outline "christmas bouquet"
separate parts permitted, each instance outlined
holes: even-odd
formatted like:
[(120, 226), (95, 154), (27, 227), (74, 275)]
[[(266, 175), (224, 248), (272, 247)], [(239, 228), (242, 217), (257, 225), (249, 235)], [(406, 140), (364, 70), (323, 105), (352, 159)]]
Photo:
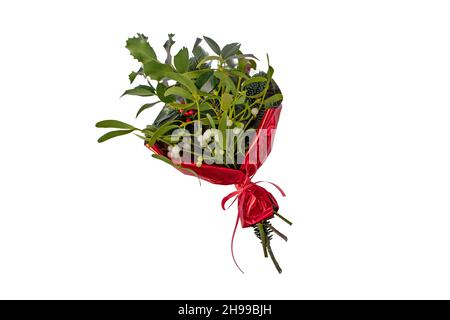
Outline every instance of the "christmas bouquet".
[[(98, 122), (96, 126), (100, 128), (115, 128), (99, 138), (97, 142), (103, 142), (112, 138), (128, 134), (133, 134), (143, 140), (145, 146), (153, 152), (152, 156), (173, 166), (182, 173), (216, 184), (227, 185), (235, 184), (236, 190), (222, 199), (222, 208), (226, 209), (237, 200), (238, 213), (231, 243), (231, 250), (234, 261), (240, 270), (233, 253), (233, 240), (239, 220), (243, 228), (252, 227), (262, 246), (264, 256), (271, 258), (277, 270), (281, 273), (281, 269), (273, 253), (271, 241), (274, 234), (287, 241), (285, 236), (272, 225), (272, 218), (276, 217), (289, 224), (292, 223), (281, 215), (275, 197), (260, 185), (263, 181), (253, 182), (252, 178), (270, 153), (281, 109), (282, 93), (273, 78), (274, 71), (267, 56), (268, 69), (257, 72), (257, 59), (254, 55), (242, 52), (239, 43), (232, 43), (221, 47), (212, 39), (207, 37), (197, 38), (191, 52), (185, 46), (172, 57), (171, 49), (175, 42), (171, 33), (164, 45), (166, 56), (164, 62), (160, 61), (145, 35), (140, 34), (127, 40), (126, 47), (134, 58), (139, 62), (139, 69), (130, 73), (129, 77), (131, 84), (140, 80), (140, 84), (122, 94), (149, 97), (152, 101), (142, 105), (137, 112), (136, 117), (146, 110), (159, 105), (163, 107), (154, 122), (141, 129), (117, 120), (106, 120)], [(200, 43), (204, 40), (212, 53), (208, 53)], [(273, 185), (284, 197), (284, 192), (276, 184), (265, 182)]]

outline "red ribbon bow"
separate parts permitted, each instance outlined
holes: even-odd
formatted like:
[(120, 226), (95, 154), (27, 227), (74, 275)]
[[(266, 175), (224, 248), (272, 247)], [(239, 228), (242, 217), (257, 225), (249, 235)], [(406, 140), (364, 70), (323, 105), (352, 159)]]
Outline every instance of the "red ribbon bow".
[[(238, 269), (244, 274), (243, 270), (239, 266), (234, 255), (234, 240), (239, 220), (241, 220), (241, 224), (243, 228), (249, 227), (266, 219), (269, 219), (273, 217), (275, 211), (277, 211), (279, 207), (273, 195), (258, 184), (263, 183), (268, 183), (277, 188), (284, 198), (285, 194), (284, 191), (277, 185), (271, 182), (265, 181), (252, 182), (247, 178), (243, 184), (235, 185), (237, 190), (224, 197), (222, 201), (222, 208), (225, 210), (232, 206), (237, 199), (238, 201), (238, 212), (236, 221), (233, 232), (231, 243), (231, 252), (233, 260)], [(234, 197), (234, 199), (228, 207), (225, 207), (226, 203)]]

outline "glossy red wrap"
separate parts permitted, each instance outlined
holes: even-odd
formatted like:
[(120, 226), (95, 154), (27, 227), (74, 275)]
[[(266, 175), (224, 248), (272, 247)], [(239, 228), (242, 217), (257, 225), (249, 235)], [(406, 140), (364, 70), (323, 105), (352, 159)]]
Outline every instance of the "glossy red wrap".
[[(273, 218), (274, 211), (278, 211), (278, 205), (273, 195), (262, 187), (258, 185), (259, 182), (254, 183), (250, 181), (259, 168), (264, 162), (271, 151), (276, 129), (282, 107), (281, 106), (274, 108), (269, 108), (266, 112), (256, 132), (256, 136), (251, 145), (239, 170), (214, 165), (202, 164), (201, 168), (192, 163), (181, 163), (181, 167), (190, 169), (196, 173), (200, 178), (211, 183), (223, 185), (235, 184), (237, 190), (225, 197), (222, 202), (222, 207), (225, 209), (226, 202), (234, 197), (233, 204), (236, 199), (238, 200), (238, 218), (241, 222), (242, 227), (248, 227), (266, 219)], [(250, 159), (251, 151), (255, 151), (262, 139), (261, 129), (267, 130), (264, 139), (267, 139), (267, 151), (263, 156), (259, 156), (255, 159)], [(153, 145), (150, 149), (157, 154), (163, 155), (161, 150), (157, 145)], [(180, 169), (183, 174), (193, 175), (191, 172)], [(284, 193), (278, 186), (274, 185), (281, 193), (284, 197)]]

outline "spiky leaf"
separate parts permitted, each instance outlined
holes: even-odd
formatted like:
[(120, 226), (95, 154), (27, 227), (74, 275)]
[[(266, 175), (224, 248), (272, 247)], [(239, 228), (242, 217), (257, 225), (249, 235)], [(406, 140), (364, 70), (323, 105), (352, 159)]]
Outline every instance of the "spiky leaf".
[(145, 63), (151, 60), (158, 59), (154, 50), (150, 45), (146, 36), (142, 34), (138, 34), (137, 37), (129, 38), (126, 43), (126, 47), (130, 52), (133, 57), (142, 63)]

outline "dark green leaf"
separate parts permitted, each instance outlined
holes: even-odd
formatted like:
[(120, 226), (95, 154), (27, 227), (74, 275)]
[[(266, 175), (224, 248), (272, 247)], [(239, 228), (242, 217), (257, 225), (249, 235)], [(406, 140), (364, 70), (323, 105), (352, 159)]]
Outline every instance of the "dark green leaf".
[(202, 73), (197, 79), (195, 83), (196, 87), (200, 88), (201, 89), (211, 77), (212, 76), (214, 72), (211, 69), (210, 71)]
[(228, 58), (234, 55), (238, 52), (240, 48), (240, 44), (238, 43), (230, 43), (232, 44), (227, 44), (222, 50), (221, 55), (224, 59)]
[(148, 38), (142, 34), (138, 34), (138, 36), (127, 40), (126, 47), (130, 52), (133, 57), (142, 63), (145, 63), (152, 60), (157, 59), (155, 52), (148, 42)]
[(212, 50), (218, 55), (220, 55), (221, 54), (221, 50), (219, 45), (212, 39), (208, 37), (204, 36), (204, 39)]
[(145, 104), (139, 109), (136, 115), (136, 119), (144, 110), (148, 109), (161, 102), (162, 101), (157, 101), (157, 102)]
[(187, 48), (183, 47), (175, 56), (174, 59), (174, 63), (176, 68), (178, 72), (183, 73), (187, 71), (189, 66), (189, 53)]
[(104, 120), (97, 123), (96, 122), (96, 127), (101, 128), (109, 128), (128, 129), (132, 129), (132, 130), (136, 129), (135, 127), (123, 122), (116, 120)]
[(145, 96), (153, 96), (155, 93), (154, 89), (152, 87), (144, 85), (140, 85), (132, 89), (126, 90), (122, 95), (122, 96), (126, 95)]
[(169, 103), (175, 101), (175, 98), (172, 96), (166, 97), (165, 94), (166, 89), (167, 91), (167, 86), (163, 84), (165, 83), (159, 82), (156, 88), (156, 93), (158, 97), (162, 102)]
[(167, 73), (173, 72), (173, 71), (172, 67), (166, 64), (163, 64), (155, 60), (150, 61), (144, 64), (144, 73), (153, 79), (158, 81), (165, 77)]
[(110, 139), (116, 137), (128, 134), (134, 131), (135, 130), (115, 130), (117, 131), (112, 131), (105, 134), (98, 139), (98, 142), (101, 143)]

